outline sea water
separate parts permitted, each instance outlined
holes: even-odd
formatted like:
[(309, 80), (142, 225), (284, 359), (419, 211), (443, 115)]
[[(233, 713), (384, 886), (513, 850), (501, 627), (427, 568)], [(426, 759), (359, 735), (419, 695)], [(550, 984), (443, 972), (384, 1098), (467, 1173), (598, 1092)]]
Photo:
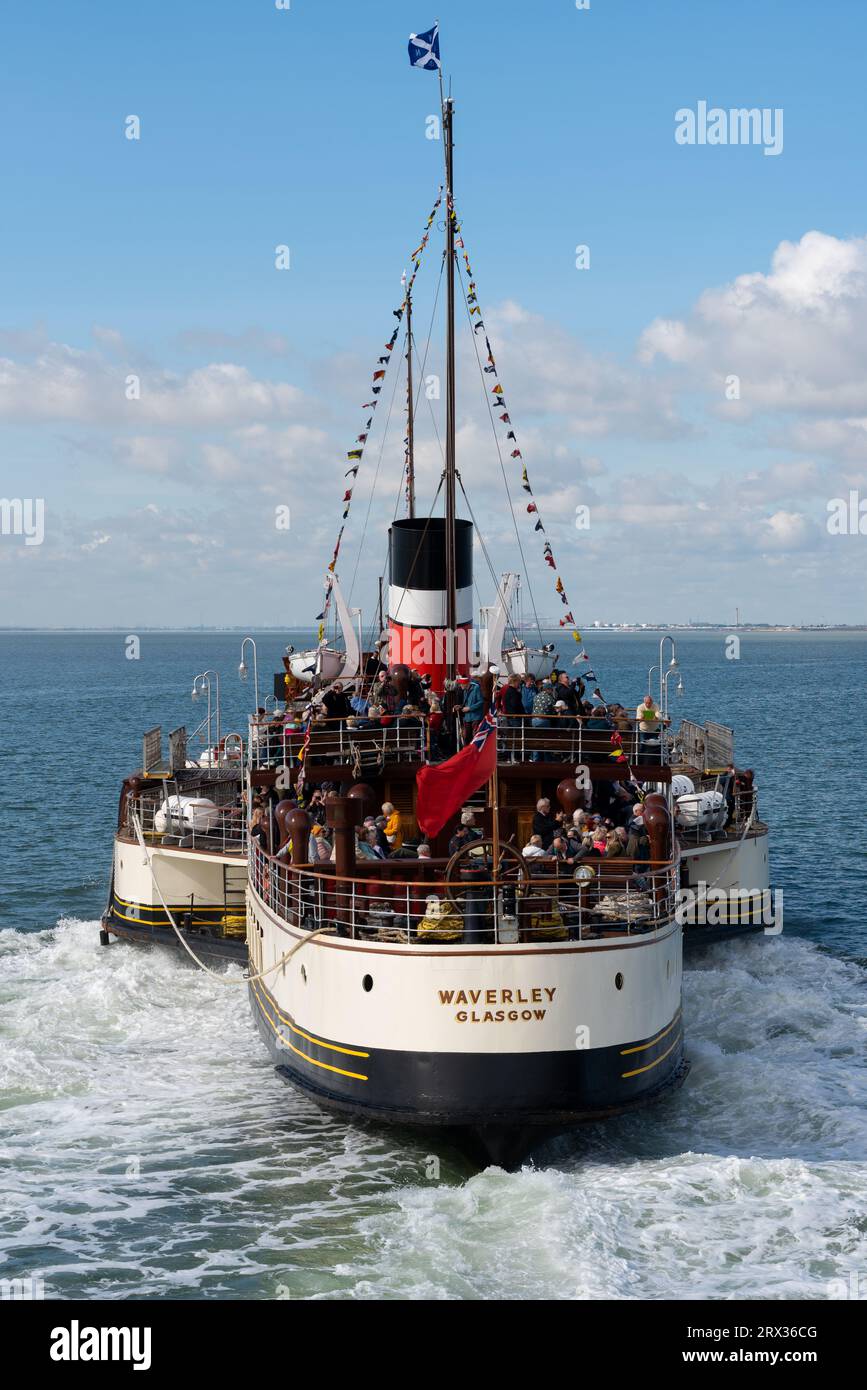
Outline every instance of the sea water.
[[(120, 779), (138, 764), (143, 729), (197, 722), (203, 706), (188, 704), (193, 674), (210, 665), (223, 673), (223, 731), (241, 727), (254, 692), (237, 682), (240, 634), (144, 634), (140, 662), (126, 661), (122, 634), (0, 634), (2, 861), (0, 896), (0, 1280), (27, 1280), (48, 1298), (818, 1298), (867, 1295), (867, 1010), (865, 1006), (865, 851), (857, 731), (863, 726), (867, 636), (829, 634), (744, 635), (739, 663), (727, 661), (721, 634), (690, 634), (677, 639), (687, 693), (671, 713), (734, 725), (738, 765), (756, 767), (761, 811), (772, 826), (772, 882), (785, 891), (785, 932), (707, 947), (687, 960), (683, 1011), (691, 1073), (683, 1089), (655, 1107), (557, 1139), (519, 1173), (474, 1172), (458, 1151), (403, 1130), (362, 1130), (325, 1115), (277, 1079), (254, 1028), (239, 970), (214, 980), (167, 951), (98, 943)], [(590, 649), (605, 694), (637, 705), (659, 637), (604, 634)], [(260, 698), (270, 686), (286, 636), (265, 633), (259, 638)]]

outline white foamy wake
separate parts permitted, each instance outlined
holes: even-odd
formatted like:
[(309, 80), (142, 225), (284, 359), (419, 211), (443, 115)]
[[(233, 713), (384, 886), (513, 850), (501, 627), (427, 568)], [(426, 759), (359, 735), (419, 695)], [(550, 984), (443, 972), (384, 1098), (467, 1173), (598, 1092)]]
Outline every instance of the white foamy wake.
[(833, 1281), (867, 1269), (867, 1222), (865, 1021), (862, 971), (800, 940), (763, 938), (715, 947), (686, 972), (685, 1013), (692, 1072), (682, 1092), (652, 1110), (558, 1140), (540, 1155), (541, 1166), (510, 1175), (493, 1169), (471, 1177), (461, 1157), (409, 1134), (364, 1132), (324, 1116), (277, 1079), (251, 1022), (245, 988), (220, 985), (164, 951), (99, 945), (97, 923), (62, 922), (50, 932), (0, 932), (0, 1151), (5, 1176), (0, 1195), (0, 1277), (41, 1274), (49, 1297), (85, 1297), (632, 1298), (827, 1297)]

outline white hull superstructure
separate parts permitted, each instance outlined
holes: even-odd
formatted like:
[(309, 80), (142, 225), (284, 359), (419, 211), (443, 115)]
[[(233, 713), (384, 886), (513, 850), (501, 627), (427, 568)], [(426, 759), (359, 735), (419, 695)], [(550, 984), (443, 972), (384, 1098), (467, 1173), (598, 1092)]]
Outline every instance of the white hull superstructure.
[(119, 934), (140, 936), (143, 930), (158, 940), (168, 928), (172, 932), (171, 919), (191, 937), (220, 938), (228, 937), (238, 943), (246, 937), (245, 896), (247, 865), (244, 855), (155, 846), (143, 849), (138, 843), (115, 838), (112, 888), (107, 925)]
[(513, 944), (426, 942), (412, 923), (413, 903), (424, 901), (429, 884), (405, 885), (410, 916), (404, 929), (377, 941), (376, 912), (360, 904), (371, 880), (358, 877), (350, 892), (312, 869), (283, 869), (255, 855), (247, 904), (252, 1004), (262, 1034), (280, 1074), (325, 1106), (361, 1118), (417, 1125), (445, 1125), (502, 1134), (498, 1143), (528, 1148), (528, 1130), (562, 1127), (614, 1113), (649, 1100), (682, 1077), (682, 928), (669, 911), (670, 895), (653, 915), (601, 929), (576, 917), (565, 941), (535, 940), (530, 927)]
[(205, 773), (188, 768), (164, 775), (141, 772), (124, 783), (114, 844), (109, 898), (102, 920), (103, 942), (113, 935), (138, 941), (178, 944), (178, 931), (195, 944), (197, 954), (244, 960), (246, 953), (246, 919), (245, 896), (247, 877), (246, 822), (240, 798), (240, 767), (227, 764)]

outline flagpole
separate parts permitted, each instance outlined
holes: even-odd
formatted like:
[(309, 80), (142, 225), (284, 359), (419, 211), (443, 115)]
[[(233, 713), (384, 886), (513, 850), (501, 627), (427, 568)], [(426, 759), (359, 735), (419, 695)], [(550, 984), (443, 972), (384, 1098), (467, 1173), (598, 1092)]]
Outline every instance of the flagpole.
[(412, 358), (412, 291), (408, 289), (406, 297), (407, 371), (407, 514), (410, 519), (415, 518), (414, 431), (414, 412)]
[(498, 749), (497, 745), (498, 729), (493, 732), (495, 751), (494, 769), (489, 785), (489, 798), (492, 808), (492, 839), (493, 843), (492, 870), (493, 889), (492, 887), (494, 937), (497, 939), (497, 926), (500, 916), (497, 897), (499, 889), (500, 859), (499, 795), (498, 780)]
[[(500, 843), (499, 826), (498, 775), (498, 763), (495, 759), (494, 770), (489, 785), (489, 799), (492, 805), (492, 827), (494, 878), (497, 878), (499, 871)], [(495, 733), (495, 750), (497, 733)]]
[(446, 625), (447, 631), (447, 678), (453, 681), (456, 675), (455, 645), (456, 641), (456, 553), (455, 443), (456, 427), (455, 386), (455, 252), (453, 162), (453, 103), (450, 96), (443, 104), (443, 118), (445, 145), (447, 206), (446, 240), (447, 302), (446, 370), (445, 532), (447, 599)]

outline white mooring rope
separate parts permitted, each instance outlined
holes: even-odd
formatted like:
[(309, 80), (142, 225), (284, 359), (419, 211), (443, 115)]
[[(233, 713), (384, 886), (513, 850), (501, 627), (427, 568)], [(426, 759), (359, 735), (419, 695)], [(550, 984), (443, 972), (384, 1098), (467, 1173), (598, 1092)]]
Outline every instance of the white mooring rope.
[(133, 813), (133, 823), (155, 888), (161, 904), (176, 935), (181, 944), (198, 967), (220, 983), (231, 986), (244, 985), (262, 980), (285, 964), (304, 944), (323, 932), (330, 929), (331, 923), (327, 924), (308, 933), (303, 937), (270, 968), (252, 976), (246, 973), (239, 979), (226, 976), (213, 970), (204, 964), (191, 948), (178, 927), (164, 898), (153, 867), (151, 854), (145, 841), (137, 813)]

